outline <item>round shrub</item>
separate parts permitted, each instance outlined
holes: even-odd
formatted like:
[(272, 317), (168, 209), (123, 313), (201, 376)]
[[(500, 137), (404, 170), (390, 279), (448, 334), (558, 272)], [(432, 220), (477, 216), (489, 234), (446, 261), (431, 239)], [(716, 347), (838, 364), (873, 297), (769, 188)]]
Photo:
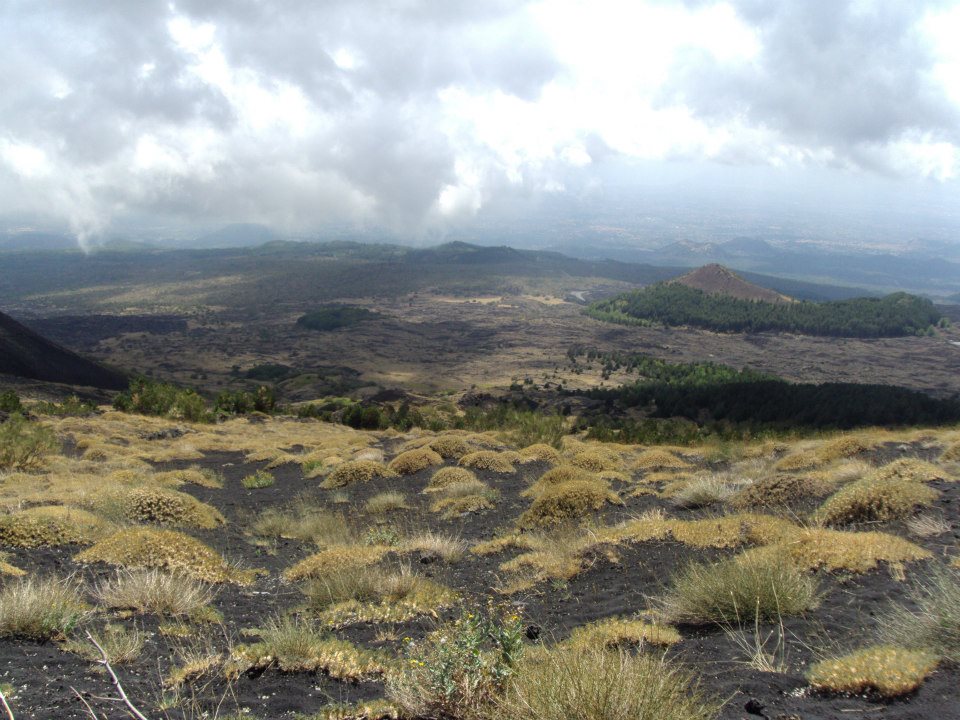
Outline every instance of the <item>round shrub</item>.
[(465, 455), (459, 460), (459, 465), (480, 470), (485, 470), (501, 474), (509, 474), (515, 472), (511, 456), (488, 450), (482, 450)]
[(437, 492), (454, 485), (479, 482), (475, 474), (466, 468), (460, 467), (445, 467), (437, 470), (431, 478), (425, 490), (427, 492)]
[(393, 470), (376, 461), (370, 460), (354, 460), (341, 463), (335, 467), (321, 484), (323, 488), (330, 489), (348, 486), (360, 482), (368, 482), (375, 478), (391, 477), (397, 475)]
[(520, 527), (531, 527), (546, 526), (564, 521), (584, 518), (589, 512), (599, 510), (605, 503), (622, 504), (620, 498), (609, 490), (605, 484), (595, 481), (573, 480), (550, 487), (539, 494), (529, 509), (522, 514), (519, 521)]
[(11, 515), (0, 517), (0, 544), (16, 547), (29, 548), (70, 544), (89, 544), (101, 537), (109, 526), (104, 520), (85, 510), (60, 506), (41, 506), (17, 512)]
[(406, 451), (395, 457), (389, 464), (389, 468), (400, 475), (411, 475), (435, 465), (439, 465), (443, 463), (443, 459), (441, 455), (427, 447), (415, 449)]

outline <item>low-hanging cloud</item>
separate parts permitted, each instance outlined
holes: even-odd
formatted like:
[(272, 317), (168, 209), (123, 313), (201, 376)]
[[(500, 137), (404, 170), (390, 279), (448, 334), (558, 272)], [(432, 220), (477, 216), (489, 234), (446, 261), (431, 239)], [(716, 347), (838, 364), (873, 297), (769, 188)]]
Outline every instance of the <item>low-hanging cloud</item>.
[(226, 0), (102, 0), (92, 3), (12, 0), (2, 6), (0, 69), (6, 81), (0, 104), (0, 214), (66, 220), (81, 237), (97, 235), (121, 218), (167, 217), (189, 227), (227, 222), (262, 222), (284, 230), (307, 231), (332, 223), (386, 225), (409, 235), (475, 212), (493, 197), (573, 188), (608, 156), (763, 164), (818, 163), (870, 171), (951, 178), (958, 170), (958, 99), (943, 84), (945, 59), (928, 32), (932, 13), (948, 11), (940, 3), (846, 0), (621, 3), (609, 0), (391, 2)]

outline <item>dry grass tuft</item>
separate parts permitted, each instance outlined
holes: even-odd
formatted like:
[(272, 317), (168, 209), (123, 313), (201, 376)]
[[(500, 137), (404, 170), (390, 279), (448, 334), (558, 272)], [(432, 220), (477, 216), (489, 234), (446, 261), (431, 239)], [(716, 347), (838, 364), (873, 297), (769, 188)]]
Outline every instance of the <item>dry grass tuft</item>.
[(7, 546), (23, 548), (30, 548), (71, 544), (91, 544), (112, 530), (111, 524), (90, 512), (80, 509), (61, 506), (40, 506), (20, 511), (11, 515), (0, 516), (0, 543)]
[(427, 531), (423, 531), (404, 540), (401, 544), (400, 548), (402, 552), (419, 552), (422, 560), (439, 560), (446, 563), (453, 563), (462, 558), (469, 544), (457, 537)]
[(0, 590), (0, 638), (23, 638), (41, 641), (65, 637), (84, 618), (88, 611), (87, 606), (82, 597), (79, 583), (72, 578), (23, 578), (7, 582)]
[(877, 568), (880, 562), (889, 564), (892, 570), (897, 570), (905, 562), (927, 559), (931, 557), (930, 552), (902, 538), (882, 532), (849, 532), (814, 527), (798, 528), (773, 545), (750, 550), (747, 554), (785, 551), (799, 567), (811, 570), (821, 567), (831, 571), (843, 571), (863, 573)]
[(802, 450), (783, 457), (774, 466), (776, 470), (783, 472), (793, 472), (810, 469), (825, 464), (825, 462), (815, 450)]
[(546, 490), (561, 484), (574, 481), (589, 482), (598, 482), (597, 477), (585, 469), (568, 464), (561, 464), (545, 472), (527, 489), (520, 494), (525, 497), (536, 497)]
[(112, 609), (130, 610), (143, 614), (174, 616), (192, 615), (211, 603), (216, 593), (211, 585), (184, 574), (167, 572), (152, 568), (146, 569), (121, 571), (114, 578), (103, 581), (94, 588), (94, 596), (99, 602)]
[(906, 595), (912, 609), (902, 605), (894, 605), (880, 617), (878, 625), (880, 637), (886, 642), (902, 647), (925, 650), (951, 662), (960, 662), (960, 571), (947, 567), (937, 567), (929, 575), (915, 583)]
[(374, 653), (358, 647), (347, 641), (338, 639), (328, 632), (319, 630), (315, 625), (306, 620), (286, 618), (280, 619), (274, 618), (259, 630), (260, 642), (250, 646), (237, 648), (237, 654), (246, 659), (250, 668), (266, 668), (274, 665), (282, 672), (321, 672), (337, 680), (355, 682), (382, 677), (386, 670), (384, 660)]
[(410, 508), (403, 493), (398, 491), (385, 491), (374, 495), (367, 500), (364, 507), (365, 511), (370, 514), (379, 515), (399, 510), (406, 510)]
[(269, 508), (261, 513), (253, 523), (251, 529), (256, 536), (261, 537), (293, 539), (320, 546), (340, 544), (348, 544), (354, 540), (354, 534), (343, 515), (325, 509), (308, 503), (300, 503), (288, 510)]
[(526, 653), (510, 682), (505, 696), (491, 716), (508, 720), (567, 720), (574, 718), (597, 720), (713, 720), (722, 703), (703, 697), (692, 675), (660, 656), (581, 648), (557, 648)]
[(792, 563), (785, 553), (781, 553), (745, 554), (710, 564), (691, 563), (674, 577), (672, 587), (662, 602), (664, 614), (673, 622), (739, 624), (746, 620), (772, 621), (784, 616), (801, 614), (817, 603), (817, 583)]
[(915, 537), (926, 538), (935, 537), (950, 531), (951, 527), (942, 517), (930, 514), (921, 514), (909, 518), (904, 522), (909, 533)]
[(395, 457), (389, 464), (389, 469), (401, 475), (410, 475), (426, 469), (432, 466), (440, 465), (444, 462), (440, 454), (426, 447), (406, 451)]
[(332, 545), (302, 560), (284, 572), (284, 578), (292, 581), (317, 577), (347, 568), (355, 569), (374, 564), (380, 561), (392, 549), (386, 546), (372, 545), (368, 546), (352, 544)]
[(368, 567), (363, 574), (354, 572), (356, 578), (349, 581), (331, 594), (328, 589), (329, 578), (322, 578), (307, 588), (308, 605), (320, 621), (330, 626), (341, 627), (361, 623), (394, 623), (405, 622), (420, 616), (437, 617), (437, 611), (453, 605), (460, 598), (456, 592), (434, 581), (417, 574), (408, 567), (402, 566), (398, 571), (385, 573)]
[(951, 462), (960, 461), (960, 442), (955, 442), (948, 446), (940, 456), (940, 461)]
[(637, 619), (613, 617), (594, 622), (574, 629), (568, 641), (569, 645), (602, 649), (642, 647), (646, 644), (664, 647), (679, 643), (682, 639), (679, 633), (669, 625), (651, 623)]
[(526, 550), (516, 557), (501, 564), (500, 569), (511, 576), (508, 580), (504, 591), (509, 593), (528, 589), (539, 582), (552, 579), (565, 580), (573, 578), (601, 557), (614, 564), (619, 561), (612, 548), (604, 548), (593, 533), (587, 530), (562, 528), (548, 533), (535, 532), (510, 535), (475, 545), (471, 551), (475, 554), (483, 555), (492, 554), (509, 549)]
[(397, 473), (379, 462), (368, 460), (355, 460), (342, 463), (336, 466), (321, 484), (321, 488), (330, 489), (343, 487), (362, 482), (368, 482), (376, 478), (394, 477)]
[(591, 447), (575, 453), (570, 462), (573, 466), (578, 467), (591, 472), (599, 472), (607, 470), (619, 470), (623, 463), (615, 456), (611, 453), (600, 448)]
[(585, 519), (590, 512), (599, 510), (608, 503), (622, 506), (623, 502), (616, 493), (611, 492), (605, 483), (598, 481), (572, 480), (545, 488), (535, 499), (531, 507), (522, 514), (517, 523), (522, 527), (542, 527), (570, 520)]
[(255, 572), (240, 570), (229, 564), (220, 554), (197, 539), (173, 530), (133, 527), (116, 532), (76, 556), (75, 560), (85, 563), (102, 562), (126, 568), (156, 568), (185, 574), (195, 579), (207, 582), (231, 582), (244, 585), (252, 582)]
[(696, 479), (670, 495), (671, 502), (678, 507), (688, 509), (703, 508), (722, 503), (732, 496), (736, 491), (735, 486), (731, 485), (724, 477), (708, 476)]
[(688, 462), (682, 459), (673, 453), (660, 449), (651, 449), (640, 454), (633, 463), (632, 468), (635, 471), (653, 472), (674, 469), (683, 469), (692, 466)]
[(876, 521), (882, 522), (910, 517), (919, 507), (930, 506), (938, 496), (938, 492), (918, 482), (895, 476), (879, 475), (856, 481), (842, 488), (833, 495), (819, 508), (814, 517), (816, 521), (833, 526)]
[(936, 668), (938, 661), (937, 657), (929, 652), (906, 649), (888, 645), (881, 645), (860, 650), (841, 657), (825, 660), (812, 665), (807, 674), (807, 679), (814, 688), (821, 691), (855, 694), (872, 691), (886, 698), (898, 697), (915, 691)]
[(561, 462), (561, 454), (553, 447), (544, 443), (537, 443), (528, 446), (520, 450), (521, 462), (544, 462), (554, 464)]
[(483, 450), (471, 453), (460, 458), (459, 465), (465, 467), (488, 471), (501, 474), (510, 474), (516, 472), (513, 463), (515, 458), (511, 455), (503, 453), (487, 450)]
[(451, 485), (478, 482), (476, 475), (468, 469), (461, 467), (445, 467), (437, 470), (432, 476), (424, 492), (435, 492), (443, 490)]
[[(108, 624), (98, 631), (91, 631), (91, 634), (103, 650), (111, 665), (120, 665), (135, 661), (141, 654), (146, 643), (146, 635), (135, 627), (129, 628), (123, 625)], [(85, 639), (74, 638), (63, 644), (63, 649), (76, 654), (90, 662), (99, 662), (102, 658), (100, 651)]]

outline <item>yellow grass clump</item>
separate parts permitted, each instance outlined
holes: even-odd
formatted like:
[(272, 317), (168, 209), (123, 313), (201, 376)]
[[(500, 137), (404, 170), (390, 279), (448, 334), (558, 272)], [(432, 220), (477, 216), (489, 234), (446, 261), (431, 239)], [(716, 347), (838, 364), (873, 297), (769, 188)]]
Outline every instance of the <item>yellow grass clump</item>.
[(840, 489), (824, 502), (814, 516), (817, 521), (827, 525), (835, 526), (853, 523), (878, 521), (882, 522), (910, 517), (917, 508), (931, 505), (938, 496), (938, 492), (917, 481), (880, 473), (854, 482)]
[(8, 559), (8, 555), (5, 553), (0, 553), (0, 575), (4, 575), (14, 577), (19, 577), (25, 575), (26, 572), (10, 563)]
[(362, 482), (369, 482), (375, 478), (396, 477), (396, 472), (379, 462), (368, 460), (357, 460), (345, 462), (335, 466), (326, 478), (321, 484), (322, 488), (329, 489), (343, 487)]
[(690, 463), (670, 452), (660, 449), (651, 449), (641, 453), (635, 460), (632, 466), (633, 471), (653, 472), (674, 469), (681, 469), (690, 467)]
[(568, 464), (561, 464), (543, 473), (531, 486), (521, 493), (525, 497), (536, 497), (549, 488), (565, 483), (574, 481), (597, 482), (597, 478), (591, 473), (581, 468)]
[(153, 476), (154, 480), (160, 484), (166, 484), (177, 485), (190, 484), (213, 489), (217, 489), (222, 488), (222, 482), (215, 472), (205, 470), (195, 467), (192, 467), (183, 469), (167, 471), (158, 473)]
[(443, 519), (450, 520), (469, 514), (477, 513), (494, 508), (490, 498), (482, 494), (470, 494), (461, 496), (443, 497), (433, 502), (430, 506), (431, 512), (439, 513)]
[(519, 526), (524, 527), (541, 527), (569, 520), (584, 519), (588, 513), (601, 509), (606, 503), (622, 505), (623, 501), (602, 482), (586, 480), (573, 480), (552, 486), (542, 491), (536, 498), (530, 508), (523, 513), (519, 519)]
[(938, 666), (938, 658), (927, 651), (906, 649), (888, 645), (879, 645), (860, 650), (841, 657), (822, 661), (811, 666), (806, 677), (815, 689), (822, 691), (856, 694), (873, 691), (886, 698), (898, 697), (915, 691)]
[(843, 458), (850, 458), (872, 449), (877, 443), (868, 440), (861, 436), (851, 435), (845, 435), (826, 442), (816, 450), (817, 457), (823, 462), (829, 462)]
[(775, 469), (782, 472), (794, 472), (813, 468), (825, 464), (826, 461), (822, 459), (816, 450), (802, 450), (788, 455), (779, 460), (775, 465)]
[(682, 638), (675, 628), (668, 625), (650, 623), (643, 620), (613, 617), (594, 622), (574, 629), (568, 641), (570, 645), (609, 649), (641, 647), (647, 644), (663, 647), (671, 646), (680, 642)]
[(252, 582), (256, 572), (240, 570), (228, 563), (219, 553), (193, 537), (173, 530), (134, 527), (121, 530), (109, 536), (74, 557), (76, 561), (85, 563), (102, 562), (126, 568), (157, 568), (175, 572), (181, 572), (196, 579), (208, 582), (231, 582), (244, 585)]
[(441, 435), (429, 442), (428, 447), (445, 459), (458, 459), (474, 450), (474, 449), (462, 436), (456, 435)]
[(544, 443), (538, 443), (526, 447), (520, 450), (521, 462), (545, 462), (553, 464), (560, 462), (561, 458), (560, 453), (553, 447)]
[(203, 529), (212, 529), (225, 523), (225, 517), (215, 508), (200, 501), (188, 494), (162, 487), (137, 487), (131, 489), (105, 494), (93, 500), (93, 507), (108, 515), (118, 514), (120, 518), (134, 522), (152, 523), (178, 527), (193, 527)]
[(739, 491), (728, 501), (734, 508), (770, 508), (787, 507), (811, 498), (825, 495), (831, 489), (818, 478), (807, 475), (795, 475), (778, 473), (762, 477)]
[(443, 463), (443, 459), (440, 454), (426, 447), (406, 451), (395, 457), (389, 464), (389, 469), (401, 475), (409, 475)]
[(466, 468), (460, 467), (445, 467), (437, 470), (432, 476), (424, 492), (439, 492), (450, 486), (466, 483), (479, 482), (475, 474)]
[(359, 568), (374, 564), (383, 558), (391, 549), (385, 546), (377, 545), (351, 545), (332, 545), (298, 562), (283, 573), (285, 578), (292, 581), (322, 576), (332, 571), (352, 567)]
[(768, 546), (754, 549), (747, 553), (757, 553), (785, 551), (799, 567), (811, 570), (821, 567), (831, 571), (845, 571), (863, 573), (877, 568), (880, 562), (886, 563), (896, 572), (904, 562), (923, 560), (931, 557), (931, 553), (923, 548), (895, 535), (879, 532), (851, 532), (811, 527), (798, 529), (786, 534), (778, 541)]
[(28, 548), (74, 544), (91, 544), (109, 532), (112, 526), (101, 518), (85, 510), (61, 506), (40, 506), (20, 511), (10, 515), (0, 517), (0, 544), (13, 547)]
[(606, 470), (618, 470), (622, 465), (621, 461), (610, 453), (599, 448), (595, 448), (591, 447), (580, 451), (575, 454), (570, 461), (571, 465), (593, 472), (598, 472)]
[(473, 468), (479, 470), (485, 470), (501, 474), (507, 474), (514, 473), (515, 469), (512, 462), (512, 456), (497, 452), (488, 450), (483, 450), (471, 453), (460, 458), (459, 465), (464, 467)]
[(918, 482), (928, 482), (936, 480), (948, 480), (953, 479), (943, 469), (929, 462), (915, 458), (901, 458), (879, 468), (876, 474), (877, 478), (888, 479), (896, 478)]
[(453, 606), (460, 598), (459, 594), (444, 585), (424, 577), (408, 572), (402, 572), (389, 575), (385, 575), (383, 579), (385, 586), (378, 590), (379, 600), (368, 602), (353, 599), (337, 603), (318, 613), (318, 620), (332, 627), (344, 627), (360, 623), (395, 623), (406, 622), (417, 617), (426, 616), (436, 618), (439, 610)]
[(794, 534), (798, 527), (787, 520), (769, 515), (746, 513), (694, 520), (683, 520), (666, 516), (660, 511), (652, 511), (634, 519), (606, 529), (598, 534), (599, 539), (611, 542), (641, 542), (665, 540), (670, 537), (679, 542), (695, 547), (731, 548), (746, 544), (763, 545), (779, 541)]
[(960, 442), (955, 442), (947, 447), (941, 455), (940, 458), (941, 461), (951, 462), (960, 461)]
[(565, 529), (552, 532), (529, 532), (507, 536), (476, 545), (471, 551), (475, 554), (486, 555), (513, 548), (526, 551), (515, 557), (500, 564), (500, 570), (510, 575), (502, 591), (510, 593), (529, 589), (539, 582), (551, 579), (569, 580), (588, 567), (600, 556), (613, 563), (619, 562), (612, 546), (604, 548), (594, 535), (588, 531)]

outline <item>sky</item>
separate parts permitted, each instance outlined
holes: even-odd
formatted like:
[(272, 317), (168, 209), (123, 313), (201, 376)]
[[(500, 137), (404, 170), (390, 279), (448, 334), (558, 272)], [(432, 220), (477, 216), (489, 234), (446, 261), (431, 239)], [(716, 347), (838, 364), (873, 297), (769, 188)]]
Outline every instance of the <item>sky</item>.
[(925, 0), (642, 1), (582, 0), (322, 0), (0, 0), (0, 219), (6, 228), (63, 226), (88, 243), (125, 227), (159, 235), (193, 232), (231, 222), (262, 223), (284, 233), (304, 234), (332, 226), (382, 227), (409, 239), (453, 231), (492, 209), (515, 207), (517, 198), (601, 198), (614, 184), (653, 188), (663, 176), (693, 178), (699, 194), (720, 193), (735, 178), (750, 177), (817, 204), (817, 196), (863, 198), (865, 187), (956, 219), (960, 171), (960, 3)]

